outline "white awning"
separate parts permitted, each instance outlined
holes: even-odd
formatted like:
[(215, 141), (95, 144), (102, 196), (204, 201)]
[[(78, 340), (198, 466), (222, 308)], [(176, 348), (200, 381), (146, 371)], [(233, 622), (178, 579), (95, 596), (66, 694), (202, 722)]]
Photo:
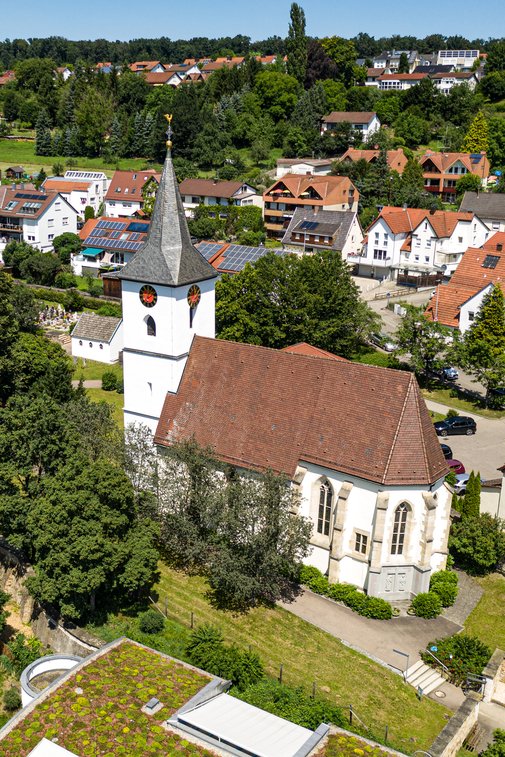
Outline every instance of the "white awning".
[(292, 757), (313, 736), (314, 732), (251, 705), (227, 694), (223, 693), (188, 712), (183, 712), (178, 715), (178, 720), (181, 725), (185, 724), (240, 750), (259, 757)]

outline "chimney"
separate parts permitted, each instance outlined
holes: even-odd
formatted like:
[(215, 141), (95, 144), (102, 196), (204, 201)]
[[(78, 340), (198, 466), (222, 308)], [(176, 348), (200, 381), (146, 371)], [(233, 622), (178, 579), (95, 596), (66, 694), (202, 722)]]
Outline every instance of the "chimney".
[(218, 177), (214, 177), (213, 183), (215, 186), (218, 182)]
[(16, 183), (13, 180), (12, 185), (12, 189), (16, 189), (17, 187)]
[(404, 211), (406, 211), (408, 206), (407, 203), (404, 203), (403, 208)]
[(315, 205), (317, 206), (314, 206), (314, 211), (313, 211), (315, 215), (317, 215), (319, 211), (319, 206)]
[(21, 182), (20, 185), (20, 187), (23, 191), (24, 189), (24, 182)]

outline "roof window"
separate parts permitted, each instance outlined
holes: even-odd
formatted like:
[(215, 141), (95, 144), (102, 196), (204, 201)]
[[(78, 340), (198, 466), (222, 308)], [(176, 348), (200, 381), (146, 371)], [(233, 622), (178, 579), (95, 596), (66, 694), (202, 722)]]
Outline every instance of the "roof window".
[(119, 193), (121, 192), (121, 188), (122, 187), (118, 186), (115, 191), (117, 192), (115, 193)]
[(136, 180), (137, 179), (137, 175), (136, 172), (133, 176), (133, 180)]

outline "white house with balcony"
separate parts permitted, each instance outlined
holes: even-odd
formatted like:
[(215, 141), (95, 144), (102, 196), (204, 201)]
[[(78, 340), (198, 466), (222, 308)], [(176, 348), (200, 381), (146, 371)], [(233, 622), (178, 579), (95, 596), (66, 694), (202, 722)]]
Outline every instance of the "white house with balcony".
[(105, 197), (110, 181), (103, 172), (67, 170), (64, 176), (57, 176), (49, 177), (43, 182), (42, 187), (47, 190), (58, 191), (74, 208), (81, 218), (84, 214), (86, 206), (92, 207), (96, 216)]
[(263, 208), (263, 200), (262, 195), (258, 195), (253, 187), (242, 181), (229, 181), (216, 179), (199, 179), (187, 178), (180, 183), (179, 188), (186, 216), (192, 218), (196, 207), (201, 204), (209, 206), (216, 205), (228, 206), (232, 205), (242, 207), (250, 205)]
[(361, 252), (354, 262), (358, 264), (358, 274), (375, 278), (396, 279), (399, 272), (417, 275), (439, 273), (445, 276), (451, 276), (468, 247), (478, 247), (485, 242), (489, 234), (487, 227), (475, 214), (390, 207), (384, 207), (379, 216), (368, 229)]

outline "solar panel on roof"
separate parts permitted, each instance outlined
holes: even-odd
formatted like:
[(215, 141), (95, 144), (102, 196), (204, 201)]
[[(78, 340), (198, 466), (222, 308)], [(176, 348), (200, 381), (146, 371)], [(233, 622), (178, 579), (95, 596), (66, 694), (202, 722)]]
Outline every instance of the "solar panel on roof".
[(115, 239), (119, 238), (119, 237), (121, 233), (120, 231), (112, 231), (111, 236), (110, 234), (110, 239)]
[(484, 261), (482, 265), (482, 267), (493, 269), (495, 268), (499, 260), (500, 260), (500, 256), (490, 255), (486, 255)]
[(102, 230), (96, 228), (92, 230), (90, 236), (100, 236), (102, 232)]
[(97, 223), (96, 228), (107, 228), (107, 222), (101, 220)]
[(22, 193), (16, 193), (14, 198), (20, 198), (34, 200), (41, 200), (43, 201), (47, 199), (47, 196)]
[(148, 229), (148, 224), (146, 223), (133, 222), (128, 225), (128, 229), (126, 229), (130, 232), (137, 232), (146, 233)]

